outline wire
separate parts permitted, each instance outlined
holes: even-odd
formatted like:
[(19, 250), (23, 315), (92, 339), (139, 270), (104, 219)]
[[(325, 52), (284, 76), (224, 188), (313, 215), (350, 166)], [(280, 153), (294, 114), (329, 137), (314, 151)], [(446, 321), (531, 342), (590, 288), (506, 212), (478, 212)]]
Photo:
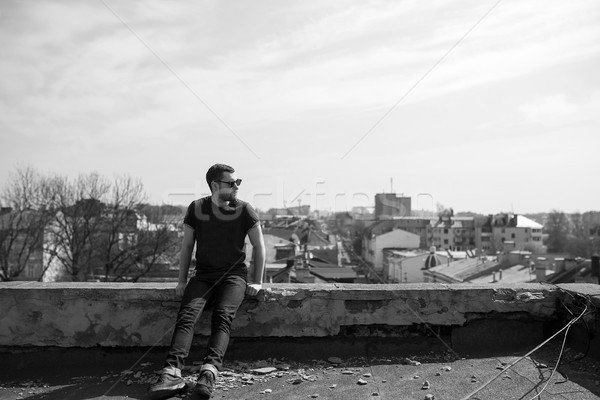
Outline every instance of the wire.
[[(164, 333), (142, 356), (130, 367), (126, 370), (132, 370), (151, 352), (163, 339), (168, 333), (172, 331), (175, 325), (174, 325), (164, 332)], [(125, 374), (121, 374), (119, 378), (103, 395), (103, 397), (108, 395), (123, 379)]]
[(570, 326), (577, 322), (587, 311), (587, 306), (586, 304), (584, 311), (578, 316), (570, 321), (566, 326), (562, 328), (556, 333), (529, 352), (523, 356), (519, 358), (483, 385), (468, 395), (462, 398), (461, 400), (469, 400), (473, 396), (482, 390), (511, 368), (519, 362), (541, 348), (565, 330), (569, 330)]
[(568, 328), (566, 329), (565, 333), (559, 354), (556, 364), (551, 373), (547, 381), (539, 393), (530, 399), (528, 400), (533, 400), (541, 395), (545, 390), (550, 382), (560, 363), (564, 350), (565, 345), (569, 330), (572, 325), (573, 324), (567, 324)]
[(176, 73), (174, 69), (161, 58), (158, 53), (153, 50), (136, 32), (130, 25), (126, 23), (124, 19), (111, 7), (107, 4), (105, 0), (99, 0), (121, 23), (159, 62), (183, 85), (206, 109), (241, 143), (258, 159), (261, 159), (248, 144), (217, 114), (194, 90)]
[(423, 75), (383, 114), (371, 127), (367, 132), (362, 135), (359, 139), (340, 159), (344, 159), (350, 153), (383, 121), (405, 98), (409, 96), (414, 89), (434, 70), (438, 67), (451, 52), (480, 24), (500, 3), (503, 0), (499, 0), (494, 3), (490, 9), (479, 18), (475, 24), (470, 27), (463, 36), (457, 40)]

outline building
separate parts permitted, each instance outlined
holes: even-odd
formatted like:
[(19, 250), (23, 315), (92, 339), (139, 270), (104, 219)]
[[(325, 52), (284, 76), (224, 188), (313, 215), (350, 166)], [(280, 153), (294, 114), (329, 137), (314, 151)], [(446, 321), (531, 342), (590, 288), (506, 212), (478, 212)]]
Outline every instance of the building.
[(582, 214), (582, 219), (584, 230), (588, 234), (590, 239), (596, 239), (600, 238), (600, 211), (589, 211), (591, 212), (586, 212)]
[(12, 209), (3, 207), (0, 213), (0, 280), (38, 280), (42, 274), (43, 268), (43, 240), (41, 232), (37, 224), (43, 220), (40, 213), (31, 210), (25, 211), (13, 211)]
[(390, 283), (415, 283), (424, 282), (423, 271), (423, 266), (426, 260), (428, 253), (419, 250), (415, 251), (411, 251), (390, 249), (383, 250), (383, 270), (382, 277), (385, 282)]
[(491, 217), (492, 236), (494, 241), (491, 245), (498, 251), (509, 252), (515, 250), (522, 250), (535, 249), (537, 253), (545, 252), (542, 239), (543, 237), (542, 230), (544, 226), (522, 215), (508, 214), (502, 213)]
[(378, 222), (366, 229), (363, 235), (362, 248), (362, 252), (364, 260), (375, 269), (376, 273), (381, 273), (383, 270), (384, 249), (418, 249), (420, 246), (420, 236), (397, 228), (396, 220), (384, 220)]
[(411, 197), (399, 197), (394, 193), (380, 193), (375, 195), (375, 218), (403, 216), (411, 216)]
[[(331, 240), (333, 236), (313, 226), (313, 222), (305, 219), (286, 227), (276, 226), (264, 229), (263, 233), (266, 250), (266, 259), (265, 282), (274, 283), (310, 283), (329, 282), (352, 283), (356, 282), (358, 275), (352, 266), (341, 266), (342, 255), (341, 242), (336, 239)], [(247, 259), (251, 260), (252, 256), (249, 252), (251, 246), (247, 246)], [(253, 274), (253, 264), (248, 273)]]
[(455, 251), (463, 251), (476, 248), (476, 238), (475, 221), (473, 217), (454, 217), (451, 211), (441, 214), (438, 220), (432, 227), (432, 245), (439, 249), (443, 249)]
[(523, 215), (509, 214), (504, 213), (495, 215), (470, 217), (455, 217), (451, 209), (441, 214), (438, 220), (432, 227), (432, 245), (439, 249), (444, 249), (456, 251), (476, 250), (484, 254), (496, 254), (500, 252), (508, 252), (518, 250), (532, 250), (539, 254), (545, 252), (542, 240), (543, 236), (542, 232), (543, 226)]
[(496, 272), (502, 268), (502, 263), (495, 258), (480, 257), (455, 260), (446, 264), (442, 263), (431, 268), (423, 270), (424, 278), (424, 282), (443, 283), (463, 283), (471, 281), (482, 276)]
[(420, 242), (419, 247), (422, 249), (428, 249), (432, 245), (433, 239), (432, 219), (426, 218), (409, 216), (407, 217), (397, 217), (393, 218), (396, 228), (418, 235), (420, 238)]

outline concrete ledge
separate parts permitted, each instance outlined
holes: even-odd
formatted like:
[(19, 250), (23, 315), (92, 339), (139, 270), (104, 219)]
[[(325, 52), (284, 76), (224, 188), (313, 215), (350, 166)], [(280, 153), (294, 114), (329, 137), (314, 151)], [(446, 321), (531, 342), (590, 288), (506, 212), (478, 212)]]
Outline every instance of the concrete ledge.
[[(406, 334), (408, 328), (426, 324), (438, 327), (468, 327), (471, 321), (488, 320), (500, 321), (507, 320), (531, 323), (542, 323), (560, 318), (560, 300), (565, 293), (554, 286), (538, 284), (524, 284), (503, 286), (491, 285), (399, 284), (391, 285), (321, 284), (270, 284), (255, 298), (247, 298), (235, 319), (232, 338), (283, 338), (359, 336), (400, 337)], [(171, 331), (180, 302), (174, 295), (174, 284), (158, 283), (62, 283), (8, 282), (0, 284), (0, 346), (16, 347), (25, 346), (89, 347), (96, 346), (110, 347), (167, 346), (170, 340)], [(584, 293), (593, 298), (600, 306), (600, 287), (596, 285), (572, 285), (561, 285), (564, 289)], [(206, 313), (197, 326), (198, 337), (209, 335), (210, 313)], [(470, 341), (464, 331), (455, 337), (462, 343)], [(529, 332), (542, 332), (538, 327), (532, 326)]]

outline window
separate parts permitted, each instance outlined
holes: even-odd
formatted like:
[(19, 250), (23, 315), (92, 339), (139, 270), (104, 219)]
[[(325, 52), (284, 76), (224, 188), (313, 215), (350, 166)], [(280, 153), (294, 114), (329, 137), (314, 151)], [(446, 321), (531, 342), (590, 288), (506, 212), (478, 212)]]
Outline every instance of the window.
[(512, 233), (511, 236), (512, 239), (515, 239), (515, 233)]
[(447, 245), (448, 245), (448, 239), (444, 239), (444, 244)]
[(443, 233), (446, 234), (448, 234), (448, 229), (444, 229)]

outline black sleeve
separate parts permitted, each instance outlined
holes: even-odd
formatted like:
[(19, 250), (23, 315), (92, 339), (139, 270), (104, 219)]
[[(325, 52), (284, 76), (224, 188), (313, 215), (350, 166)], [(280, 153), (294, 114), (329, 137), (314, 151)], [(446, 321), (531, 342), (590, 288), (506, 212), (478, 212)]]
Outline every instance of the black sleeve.
[(250, 204), (246, 203), (245, 224), (245, 231), (248, 232), (258, 221), (259, 223), (259, 217), (257, 213)]
[(193, 201), (189, 206), (187, 210), (186, 214), (184, 218), (184, 224), (189, 226), (190, 227), (195, 230), (196, 226), (195, 209), (195, 202)]

